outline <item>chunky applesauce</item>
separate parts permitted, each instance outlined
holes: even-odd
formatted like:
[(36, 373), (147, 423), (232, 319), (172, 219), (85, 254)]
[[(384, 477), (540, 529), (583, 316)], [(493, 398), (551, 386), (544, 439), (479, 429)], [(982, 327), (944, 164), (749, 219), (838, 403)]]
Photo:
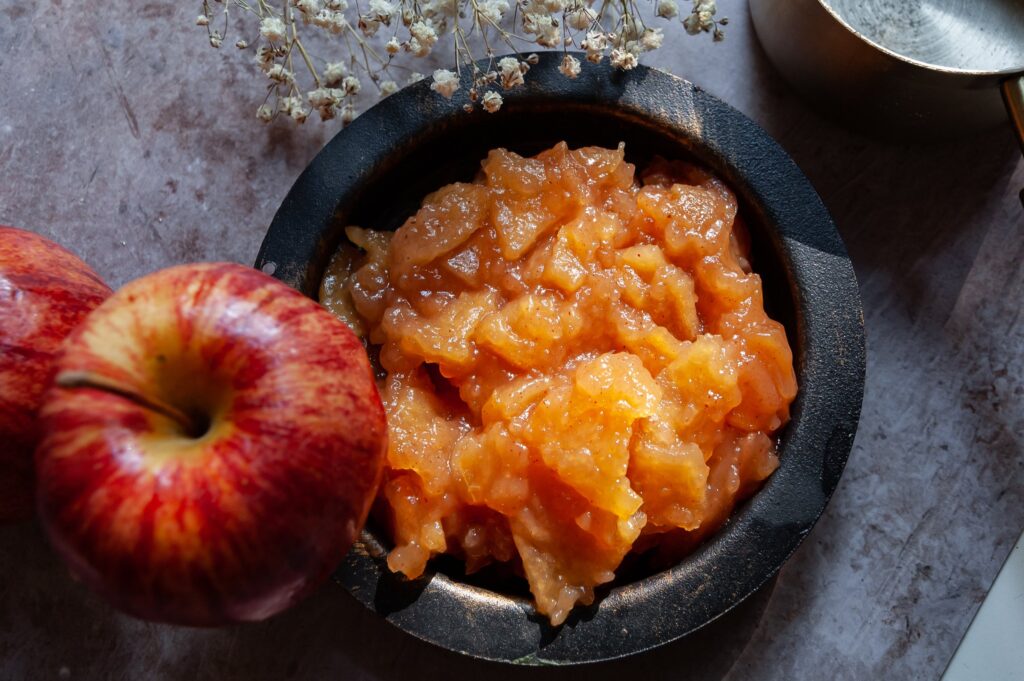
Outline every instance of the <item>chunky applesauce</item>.
[(558, 625), (576, 604), (592, 602), (596, 586), (610, 581), (626, 554), (670, 532), (675, 545), (692, 546), (723, 523), (738, 500), (754, 492), (779, 464), (773, 434), (786, 422), (797, 388), (791, 352), (783, 327), (764, 312), (760, 277), (751, 271), (748, 240), (731, 190), (708, 172), (689, 163), (656, 161), (638, 178), (623, 149), (569, 148), (563, 143), (530, 159), (499, 148), (490, 152), (474, 182), (451, 184), (427, 196), (418, 212), (393, 234), (350, 227), (346, 234), (361, 250), (344, 248), (334, 257), (323, 282), (321, 301), (378, 348), (390, 440), (386, 475), (379, 494), (389, 510), (394, 546), (387, 565), (411, 578), (421, 574), (432, 555), (445, 552), (463, 557), (470, 572), (495, 561), (520, 565), (540, 610)]

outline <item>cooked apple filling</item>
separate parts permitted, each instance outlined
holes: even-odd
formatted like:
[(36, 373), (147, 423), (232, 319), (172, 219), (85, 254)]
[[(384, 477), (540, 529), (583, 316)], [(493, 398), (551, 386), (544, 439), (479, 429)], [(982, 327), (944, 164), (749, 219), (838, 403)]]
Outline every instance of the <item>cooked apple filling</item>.
[(689, 163), (656, 161), (638, 180), (622, 149), (569, 148), (564, 143), (529, 159), (501, 149), (490, 152), (474, 182), (451, 184), (427, 196), (418, 212), (393, 234), (351, 227), (346, 234), (363, 252), (343, 249), (334, 257), (323, 283), (321, 301), (379, 348), (390, 441), (381, 495), (389, 509), (394, 548), (387, 559), (391, 569), (416, 578), (435, 553), (463, 556), (469, 572), (496, 561), (520, 565), (539, 608), (555, 625), (562, 622), (576, 603), (591, 603), (596, 586), (610, 581), (627, 552), (667, 535), (676, 546), (692, 546), (723, 523), (737, 501), (753, 492), (778, 465), (773, 435), (786, 421), (797, 389), (791, 352), (783, 327), (764, 312), (760, 277), (750, 269), (747, 237), (731, 190), (706, 171)]

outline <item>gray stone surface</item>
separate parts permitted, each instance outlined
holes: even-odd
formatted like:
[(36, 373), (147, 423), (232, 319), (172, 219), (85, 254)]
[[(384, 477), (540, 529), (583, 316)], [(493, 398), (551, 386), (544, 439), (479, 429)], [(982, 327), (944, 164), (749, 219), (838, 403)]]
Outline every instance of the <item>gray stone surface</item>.
[[(1015, 195), (1024, 184), (1024, 168), (1008, 127), (958, 142), (912, 146), (875, 140), (838, 127), (802, 104), (768, 64), (756, 41), (742, 0), (720, 0), (731, 21), (726, 42), (716, 45), (672, 32), (669, 45), (648, 60), (700, 84), (757, 120), (790, 152), (821, 193), (840, 225), (860, 277), (868, 332), (868, 382), (862, 423), (847, 471), (825, 516), (782, 572), (775, 586), (706, 637), (621, 663), (561, 673), (565, 678), (608, 678), (787, 679), (938, 678), (1024, 523), (1024, 215)], [(35, 3), (0, 0), (0, 222), (34, 229), (76, 250), (115, 286), (167, 264), (198, 260), (253, 261), (263, 233), (292, 181), (338, 126), (259, 126), (251, 117), (260, 95), (252, 68), (232, 50), (215, 53), (191, 24), (200, 3), (46, 0)], [(143, 623), (117, 614), (69, 578), (32, 525), (0, 528), (0, 679), (204, 679), (321, 678), (372, 679), (527, 678), (524, 672), (459, 658), (407, 637), (369, 614), (334, 585), (270, 623), (202, 632)]]

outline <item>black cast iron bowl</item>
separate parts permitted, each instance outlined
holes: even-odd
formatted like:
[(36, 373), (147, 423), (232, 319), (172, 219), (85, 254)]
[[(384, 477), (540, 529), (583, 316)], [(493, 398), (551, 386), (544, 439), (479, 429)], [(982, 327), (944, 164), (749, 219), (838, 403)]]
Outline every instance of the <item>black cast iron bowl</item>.
[(626, 72), (584, 62), (582, 75), (571, 81), (557, 72), (561, 54), (547, 53), (529, 73), (526, 85), (503, 93), (505, 104), (497, 114), (463, 112), (459, 93), (450, 103), (421, 82), (383, 100), (331, 140), (298, 179), (274, 218), (255, 265), (315, 299), (325, 267), (349, 224), (393, 230), (415, 211), (424, 195), (450, 182), (471, 180), (488, 150), (499, 146), (530, 155), (565, 139), (572, 146), (625, 144), (627, 159), (642, 167), (652, 156), (694, 159), (711, 168), (735, 190), (751, 231), (753, 262), (763, 281), (767, 310), (785, 325), (794, 353), (800, 391), (780, 440), (780, 467), (751, 499), (737, 507), (728, 523), (681, 563), (658, 573), (622, 575), (590, 606), (577, 608), (563, 627), (553, 628), (536, 613), (522, 585), (466, 578), (455, 561), (436, 560), (423, 578), (409, 581), (391, 574), (386, 567), (387, 535), (370, 524), (335, 576), (357, 599), (402, 630), (439, 646), (480, 658), (527, 664), (571, 664), (609, 659), (640, 652), (685, 636), (724, 614), (772, 578), (810, 530), (836, 486), (852, 446), (863, 394), (865, 355), (862, 311), (854, 271), (831, 217), (807, 179), (783, 150), (749, 118), (688, 82), (645, 66)]

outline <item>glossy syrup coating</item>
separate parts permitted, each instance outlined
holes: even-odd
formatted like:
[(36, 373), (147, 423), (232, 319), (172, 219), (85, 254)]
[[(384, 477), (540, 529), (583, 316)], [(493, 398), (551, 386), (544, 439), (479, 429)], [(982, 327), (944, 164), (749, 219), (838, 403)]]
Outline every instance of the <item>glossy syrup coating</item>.
[(670, 535), (672, 545), (688, 549), (723, 523), (738, 500), (753, 492), (778, 465), (773, 435), (786, 421), (797, 389), (791, 352), (783, 327), (764, 313), (760, 277), (750, 271), (748, 239), (732, 192), (709, 173), (688, 163), (655, 161), (640, 180), (620, 149), (570, 149), (561, 144), (530, 159), (501, 149), (490, 152), (475, 182), (451, 184), (426, 197), (419, 211), (393, 234), (349, 227), (348, 237), (365, 252), (341, 249), (329, 268), (320, 294), (323, 303), (379, 347), (390, 440), (382, 497), (388, 504), (395, 547), (387, 558), (391, 570), (418, 577), (432, 555), (445, 552), (463, 556), (470, 572), (492, 562), (519, 562), (541, 613), (560, 624), (576, 603), (592, 603), (595, 586), (610, 581), (627, 552)]

